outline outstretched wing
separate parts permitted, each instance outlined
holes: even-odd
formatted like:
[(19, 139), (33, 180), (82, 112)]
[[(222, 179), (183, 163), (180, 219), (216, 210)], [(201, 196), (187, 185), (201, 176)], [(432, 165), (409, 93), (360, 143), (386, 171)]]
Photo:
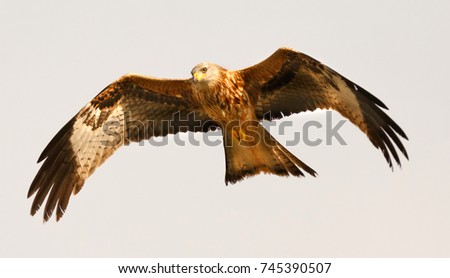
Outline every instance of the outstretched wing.
[(368, 137), (375, 147), (381, 150), (390, 167), (393, 168), (391, 154), (398, 165), (402, 165), (394, 145), (408, 158), (407, 153), (397, 134), (404, 138), (408, 139), (404, 132), (381, 108), (388, 109), (384, 103), (360, 86), (354, 83), (320, 62), (304, 54), (285, 48), (281, 48), (264, 61), (251, 67), (239, 71), (245, 82), (245, 88), (254, 101), (256, 114), (259, 119), (274, 119), (308, 110), (313, 111), (317, 109), (332, 109), (337, 111), (361, 129)]
[(32, 183), (28, 193), (29, 198), (36, 192), (30, 213), (34, 215), (48, 196), (44, 213), (44, 222), (50, 218), (55, 208), (57, 220), (61, 218), (67, 207), (71, 194), (78, 194), (86, 179), (119, 147), (132, 141), (136, 142), (155, 136), (163, 136), (183, 131), (206, 131), (217, 125), (207, 117), (195, 109), (190, 101), (191, 87), (189, 80), (174, 80), (158, 79), (137, 75), (126, 75), (105, 88), (62, 128), (50, 142), (39, 157), (38, 162), (45, 160)]

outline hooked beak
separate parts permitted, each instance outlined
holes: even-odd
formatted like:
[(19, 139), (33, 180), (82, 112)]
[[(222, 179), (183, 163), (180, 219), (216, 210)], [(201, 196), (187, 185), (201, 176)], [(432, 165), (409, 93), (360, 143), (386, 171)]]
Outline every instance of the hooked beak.
[(194, 80), (196, 82), (201, 81), (203, 79), (204, 75), (201, 73), (197, 72), (193, 74)]

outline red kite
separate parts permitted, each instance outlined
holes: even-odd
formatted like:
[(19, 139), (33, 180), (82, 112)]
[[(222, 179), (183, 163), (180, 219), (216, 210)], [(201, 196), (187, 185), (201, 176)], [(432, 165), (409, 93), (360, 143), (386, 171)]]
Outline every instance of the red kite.
[(134, 74), (126, 74), (108, 86), (86, 105), (56, 134), (39, 157), (38, 162), (44, 161), (29, 189), (28, 197), (36, 193), (31, 209), (31, 215), (35, 214), (48, 195), (44, 215), (44, 222), (50, 218), (55, 208), (57, 221), (63, 216), (71, 195), (79, 192), (88, 177), (119, 147), (130, 142), (136, 142), (154, 137), (190, 131), (203, 132), (217, 128), (222, 129), (226, 161), (225, 183), (233, 183), (262, 172), (285, 176), (304, 176), (304, 172), (314, 176), (316, 172), (278, 143), (260, 123), (263, 119), (271, 120), (308, 110), (325, 109), (335, 109), (363, 131), (375, 147), (380, 149), (392, 169), (394, 160), (401, 165), (395, 146), (408, 158), (407, 153), (398, 135), (407, 139), (406, 133), (382, 110), (387, 109), (386, 105), (369, 92), (318, 61), (304, 54), (282, 47), (265, 60), (251, 67), (241, 70), (227, 70), (220, 66), (210, 63), (202, 63), (193, 68), (191, 79), (162, 79)]

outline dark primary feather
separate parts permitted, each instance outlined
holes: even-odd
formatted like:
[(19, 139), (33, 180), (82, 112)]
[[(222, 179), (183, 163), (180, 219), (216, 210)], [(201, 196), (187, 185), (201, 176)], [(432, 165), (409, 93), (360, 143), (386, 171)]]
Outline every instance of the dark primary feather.
[(136, 75), (128, 75), (109, 85), (90, 102), (61, 129), (50, 142), (39, 157), (38, 162), (44, 161), (29, 189), (28, 198), (36, 193), (31, 209), (31, 214), (34, 215), (44, 202), (47, 197), (44, 213), (44, 221), (48, 221), (56, 207), (57, 221), (61, 218), (68, 204), (71, 194), (78, 193), (87, 178), (118, 148), (124, 144), (140, 141), (155, 136), (162, 136), (179, 132), (194, 131), (207, 131), (211, 128), (217, 127), (217, 124), (202, 113), (194, 110), (189, 100), (190, 86), (187, 80), (166, 80), (154, 79)]
[(394, 145), (408, 158), (407, 152), (398, 136), (408, 139), (404, 131), (380, 108), (387, 109), (386, 105), (376, 97), (360, 86), (354, 83), (318, 61), (304, 54), (285, 48), (281, 48), (265, 60), (258, 64), (240, 71), (245, 81), (247, 91), (255, 104), (255, 111), (259, 119), (271, 120), (308, 110), (313, 111), (317, 109), (332, 109), (339, 112), (362, 130), (368, 137), (375, 147), (380, 149), (391, 168), (392, 166), (391, 155), (398, 165), (402, 165)]

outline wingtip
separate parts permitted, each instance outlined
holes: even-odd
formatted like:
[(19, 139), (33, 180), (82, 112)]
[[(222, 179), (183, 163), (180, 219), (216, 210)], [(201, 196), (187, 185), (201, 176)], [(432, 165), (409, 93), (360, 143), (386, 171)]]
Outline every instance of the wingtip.
[(33, 207), (30, 211), (30, 215), (33, 216), (36, 214), (37, 210), (34, 210)]
[(44, 213), (44, 215), (43, 219), (44, 217), (44, 222), (46, 222), (50, 219), (53, 214), (53, 210), (48, 210), (48, 208)]
[(409, 160), (409, 156), (406, 150), (407, 149), (402, 149), (401, 151), (404, 156), (407, 160)]
[(35, 193), (31, 190), (29, 190), (27, 194), (27, 199), (28, 199)]
[(60, 219), (64, 216), (65, 212), (65, 210), (58, 206), (56, 214), (56, 220), (58, 223)]
[(46, 157), (46, 156), (43, 152), (39, 157), (36, 163), (39, 163), (43, 161)]

